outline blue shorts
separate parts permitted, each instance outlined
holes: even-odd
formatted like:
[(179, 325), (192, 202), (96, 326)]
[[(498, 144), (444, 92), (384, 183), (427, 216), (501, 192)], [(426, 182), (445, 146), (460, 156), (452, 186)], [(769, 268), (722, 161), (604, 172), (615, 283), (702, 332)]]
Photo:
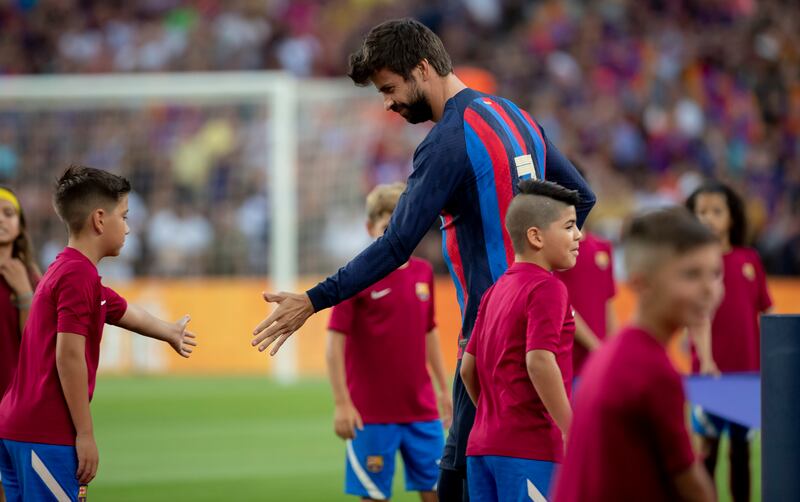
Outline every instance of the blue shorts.
[(748, 441), (751, 437), (751, 430), (744, 426), (728, 420), (717, 415), (707, 412), (701, 406), (693, 406), (691, 413), (691, 420), (693, 431), (699, 435), (704, 437), (717, 439), (721, 438), (722, 434), (727, 431), (731, 440), (736, 441)]
[(550, 491), (554, 473), (557, 464), (552, 462), (497, 456), (468, 456), (467, 461), (467, 477), (470, 499), (483, 502), (546, 502)]
[(4, 492), (8, 502), (39, 501), (77, 502), (86, 500), (86, 487), (80, 485), (76, 477), (78, 465), (76, 452), (73, 446), (52, 445), (20, 442), (8, 440), (0, 440), (0, 470)]
[(405, 469), (406, 490), (411, 491), (434, 491), (438, 480), (439, 464), (444, 443), (444, 435), (441, 420), (402, 424), (366, 424), (363, 430), (357, 430), (355, 439), (347, 441), (345, 493), (378, 500), (383, 500), (391, 497), (396, 454), (399, 449), (402, 456)]

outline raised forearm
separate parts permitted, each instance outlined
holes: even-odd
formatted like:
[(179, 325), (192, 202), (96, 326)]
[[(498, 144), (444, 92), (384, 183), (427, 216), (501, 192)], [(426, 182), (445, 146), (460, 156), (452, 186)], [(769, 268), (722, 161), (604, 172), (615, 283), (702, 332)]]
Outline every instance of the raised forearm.
[(563, 376), (556, 360), (555, 354), (546, 350), (534, 350), (526, 353), (526, 363), (529, 377), (545, 407), (564, 435), (568, 432), (572, 418), (572, 411), (563, 381)]
[(174, 323), (164, 321), (152, 315), (142, 308), (129, 304), (125, 313), (117, 324), (120, 327), (147, 337), (168, 342), (172, 341), (176, 334)]

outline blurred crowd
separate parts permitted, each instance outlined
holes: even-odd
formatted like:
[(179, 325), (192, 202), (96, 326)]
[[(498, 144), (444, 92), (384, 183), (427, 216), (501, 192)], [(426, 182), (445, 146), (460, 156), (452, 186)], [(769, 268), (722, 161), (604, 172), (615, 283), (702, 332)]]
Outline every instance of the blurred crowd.
[[(380, 0), (199, 0), (191, 2), (172, 0), (16, 0), (0, 4), (0, 75), (282, 69), (301, 77), (343, 76), (348, 55), (369, 27), (385, 19), (407, 15), (422, 20), (441, 36), (457, 67), (476, 85), (509, 98), (530, 110), (556, 145), (583, 167), (600, 200), (590, 222), (596, 231), (614, 240), (626, 216), (636, 209), (680, 202), (705, 177), (715, 176), (731, 183), (747, 197), (752, 243), (759, 249), (769, 273), (800, 275), (800, 10), (792, 0), (635, 0), (575, 1), (465, 0), (392, 2)], [(262, 273), (266, 271), (270, 216), (264, 130), (270, 126), (268, 111), (251, 106), (153, 106), (132, 110), (29, 111), (0, 101), (0, 181), (20, 190), (44, 264), (63, 241), (63, 231), (53, 220), (47, 200), (50, 183), (67, 159), (129, 175), (136, 189), (132, 206), (134, 232), (117, 274), (122, 276)], [(334, 107), (310, 129), (325, 137), (305, 137), (299, 165), (301, 181), (324, 167), (333, 185), (323, 195), (302, 183), (299, 191), (301, 248), (318, 258), (301, 261), (301, 273), (325, 273), (365, 243), (360, 213), (352, 206), (376, 183), (403, 179), (411, 169), (410, 158), (425, 130), (365, 113), (356, 116), (374, 127), (347, 126), (360, 134), (346, 139), (338, 121), (348, 110)], [(419, 251), (442, 268), (435, 229)], [(357, 182), (338, 187), (336, 172), (356, 172)], [(316, 143), (327, 154), (306, 159)], [(378, 96), (369, 102), (380, 113)]]

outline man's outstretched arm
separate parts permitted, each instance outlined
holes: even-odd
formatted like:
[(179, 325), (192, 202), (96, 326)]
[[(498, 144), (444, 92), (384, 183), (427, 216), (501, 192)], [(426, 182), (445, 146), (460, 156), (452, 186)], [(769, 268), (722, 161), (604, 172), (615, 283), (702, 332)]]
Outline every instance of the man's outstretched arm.
[(293, 293), (264, 293), (265, 301), (279, 305), (270, 315), (255, 328), (252, 344), (263, 352), (274, 342), (271, 355), (275, 354), (286, 340), (316, 312), (333, 306), (353, 296), (386, 276), (407, 261), (416, 247), (430, 228), (461, 181), (461, 172), (467, 160), (455, 158), (451, 153), (459, 146), (425, 141), (415, 154), (414, 163), (415, 167), (407, 182), (407, 189), (400, 199), (385, 234), (374, 242), (336, 273), (303, 294)]

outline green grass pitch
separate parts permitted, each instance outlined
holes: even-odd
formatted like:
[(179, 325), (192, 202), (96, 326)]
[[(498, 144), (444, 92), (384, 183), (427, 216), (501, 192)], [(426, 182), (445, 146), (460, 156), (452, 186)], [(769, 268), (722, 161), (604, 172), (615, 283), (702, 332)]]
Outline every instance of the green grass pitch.
[[(343, 494), (344, 444), (333, 434), (331, 398), (327, 384), (322, 381), (306, 381), (288, 386), (279, 385), (265, 377), (105, 377), (99, 379), (92, 407), (100, 456), (99, 472), (89, 491), (90, 500), (123, 502), (130, 501), (312, 501), (356, 500)], [(395, 476), (393, 501), (417, 501), (418, 496), (404, 492), (402, 473), (400, 468)], [(754, 461), (754, 481), (758, 488), (759, 465)], [(726, 470), (723, 452), (720, 475)]]

